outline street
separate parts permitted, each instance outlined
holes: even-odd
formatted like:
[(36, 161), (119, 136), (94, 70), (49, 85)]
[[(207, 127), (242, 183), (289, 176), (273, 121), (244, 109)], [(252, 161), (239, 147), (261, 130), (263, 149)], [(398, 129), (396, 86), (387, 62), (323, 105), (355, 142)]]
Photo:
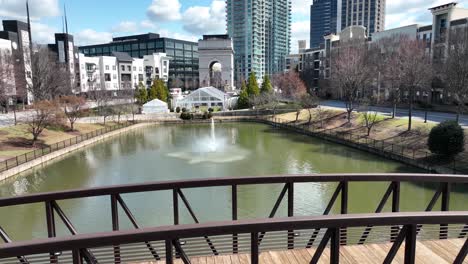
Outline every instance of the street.
[[(448, 120), (455, 120), (457, 115), (453, 113), (433, 112), (428, 112), (428, 121), (433, 122), (439, 123)], [(345, 109), (346, 107), (344, 102), (340, 101), (328, 100), (330, 101), (323, 101), (322, 105), (327, 107), (341, 109)], [(385, 115), (391, 115), (394, 110), (390, 107), (382, 107), (376, 106), (371, 108), (372, 110)], [(420, 120), (424, 121), (425, 112), (418, 110), (413, 110), (413, 118), (416, 120)], [(404, 118), (408, 116), (408, 109), (397, 109), (396, 116), (399, 117)], [(461, 125), (466, 128), (468, 128), (468, 115), (462, 115), (459, 120)]]

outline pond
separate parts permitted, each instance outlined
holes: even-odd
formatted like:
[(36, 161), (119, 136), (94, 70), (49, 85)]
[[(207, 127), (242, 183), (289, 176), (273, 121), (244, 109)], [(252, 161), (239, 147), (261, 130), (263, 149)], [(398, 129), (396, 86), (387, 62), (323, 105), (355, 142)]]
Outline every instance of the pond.
[[(213, 127), (208, 124), (152, 126), (127, 133), (76, 152), (46, 166), (8, 180), (0, 185), (0, 196), (4, 197), (61, 190), (153, 181), (179, 180), (203, 178), (319, 173), (421, 172), (414, 168), (361, 151), (261, 124), (243, 123), (222, 123)], [(111, 230), (110, 197), (99, 197), (58, 202), (80, 233)], [(0, 224), (14, 240), (46, 237), (45, 210), (43, 204), (33, 204), (0, 209)], [(136, 217), (141, 226), (154, 226), (172, 224), (172, 191), (122, 195), (124, 199)], [(184, 190), (200, 222), (230, 220), (231, 190), (226, 187)], [(279, 185), (240, 186), (238, 192), (239, 218), (263, 218), (268, 216), (283, 186)], [(332, 183), (295, 184), (295, 215), (321, 215), (337, 185)], [(349, 213), (374, 212), (389, 183), (351, 183), (349, 191)], [(401, 186), (401, 211), (424, 210), (432, 196), (436, 186), (408, 184)], [(457, 186), (451, 198), (451, 210), (467, 210), (467, 193), (464, 186)], [(181, 203), (180, 211), (181, 223), (192, 223), (190, 216)], [(131, 228), (129, 220), (120, 211), (121, 229)], [(277, 216), (287, 216), (286, 199), (278, 210)], [(59, 222), (57, 236), (68, 234), (64, 226)], [(333, 212), (339, 209), (339, 202)]]

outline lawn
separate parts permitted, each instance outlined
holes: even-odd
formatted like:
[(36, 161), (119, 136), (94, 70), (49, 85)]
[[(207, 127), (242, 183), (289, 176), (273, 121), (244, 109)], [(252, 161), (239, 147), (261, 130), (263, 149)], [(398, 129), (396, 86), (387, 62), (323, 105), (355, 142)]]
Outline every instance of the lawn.
[[(21, 124), (14, 126), (0, 128), (0, 161), (15, 157), (39, 148), (46, 145), (50, 145), (59, 142), (103, 128), (104, 126), (100, 124), (81, 124), (76, 123), (74, 132), (68, 131), (66, 127), (52, 127), (44, 130), (35, 146), (31, 145), (32, 136), (28, 131), (28, 124)], [(110, 126), (115, 125), (114, 123), (109, 123), (105, 126)]]

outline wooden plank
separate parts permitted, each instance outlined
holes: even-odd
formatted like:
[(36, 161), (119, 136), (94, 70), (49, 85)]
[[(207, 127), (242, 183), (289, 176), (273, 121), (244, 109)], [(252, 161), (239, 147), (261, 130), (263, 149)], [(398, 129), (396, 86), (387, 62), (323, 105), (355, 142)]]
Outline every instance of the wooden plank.
[(241, 263), (242, 264), (251, 264), (250, 257), (250, 255), (248, 254), (239, 254), (239, 259)]
[(274, 264), (273, 260), (272, 260), (270, 255), (269, 252), (264, 252), (259, 255), (259, 263), (264, 264)]
[(239, 257), (239, 255), (235, 254), (234, 254), (230, 256), (231, 260), (231, 263), (234, 264), (241, 264)]
[[(310, 256), (305, 249), (301, 250), (300, 250), (297, 249), (292, 251), (296, 259), (299, 264), (306, 264), (310, 263), (311, 258)], [(305, 250), (305, 254), (303, 253)], [(308, 255), (305, 255), (306, 254)]]
[(429, 248), (420, 242), (417, 242), (416, 253), (416, 262), (419, 263), (432, 263), (445, 264), (450, 263), (446, 261)]
[(207, 256), (206, 263), (209, 264), (215, 264), (214, 256), (209, 256), (208, 258)]
[(289, 264), (287, 257), (283, 256), (284, 255), (280, 253), (282, 252), (276, 251), (270, 251), (269, 253), (274, 264)]

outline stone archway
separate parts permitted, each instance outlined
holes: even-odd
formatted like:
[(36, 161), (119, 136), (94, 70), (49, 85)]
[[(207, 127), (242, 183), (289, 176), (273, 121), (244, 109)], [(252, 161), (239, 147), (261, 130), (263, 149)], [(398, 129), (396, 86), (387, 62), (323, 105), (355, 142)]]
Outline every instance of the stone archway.
[(209, 68), (209, 80), (210, 86), (220, 89), (224, 89), (224, 85), (222, 77), (222, 69), (223, 65), (218, 61), (214, 61), (210, 63)]

